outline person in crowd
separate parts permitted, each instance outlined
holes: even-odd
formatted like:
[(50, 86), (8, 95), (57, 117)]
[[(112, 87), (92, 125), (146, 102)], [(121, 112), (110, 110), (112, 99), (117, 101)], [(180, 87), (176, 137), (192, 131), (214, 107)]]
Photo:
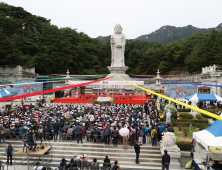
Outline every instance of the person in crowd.
[(118, 165), (118, 161), (115, 161), (113, 167), (112, 165), (112, 169), (116, 170), (120, 170), (120, 166)]
[(174, 133), (174, 131), (173, 127), (169, 124), (168, 123), (167, 132), (171, 132)]
[(134, 124), (131, 128), (130, 126), (131, 133), (130, 131), (130, 146), (134, 146), (134, 143), (136, 139), (136, 130), (134, 126)]
[(67, 130), (67, 134), (71, 135), (72, 137), (74, 132), (74, 131), (72, 127), (72, 125), (69, 126), (71, 127)]
[(151, 134), (152, 146), (156, 145), (154, 146), (157, 146), (156, 139), (157, 141), (157, 131), (154, 126), (153, 124), (152, 127)]
[(77, 162), (76, 162), (72, 160), (71, 160), (69, 164), (68, 163), (67, 168), (70, 168), (70, 170), (72, 166), (74, 169), (74, 167), (77, 168), (78, 167)]
[(170, 160), (170, 155), (166, 154), (168, 153), (167, 150), (164, 150), (164, 155), (162, 157), (162, 170), (166, 170), (164, 169), (169, 170)]
[(24, 135), (26, 132), (26, 130), (23, 126), (22, 124), (19, 128), (19, 132), (22, 132)]
[(68, 166), (66, 162), (65, 158), (62, 158), (60, 165), (60, 167), (62, 167), (67, 168)]
[(10, 142), (7, 147), (6, 145), (5, 152), (5, 153), (7, 157), (7, 165), (9, 165), (9, 158), (10, 160), (10, 164), (12, 167), (12, 157), (14, 153), (14, 147), (13, 144), (12, 146)]
[[(80, 160), (82, 163), (83, 161), (86, 162), (88, 161), (88, 155), (86, 154), (84, 154)], [(87, 166), (89, 166), (89, 163), (87, 163)]]
[[(129, 133), (128, 134), (124, 134), (126, 135), (121, 137), (123, 137), (123, 149), (127, 150), (128, 141), (129, 137)], [(127, 127), (125, 125), (124, 129), (125, 128), (129, 131)]]
[[(109, 155), (106, 155), (105, 159), (104, 160), (104, 164), (110, 164), (110, 162)], [(110, 166), (111, 166), (112, 165), (110, 165)]]
[(78, 123), (75, 129), (75, 133), (77, 137), (77, 142), (78, 144), (80, 139), (81, 143), (83, 143), (82, 140), (82, 130), (83, 130), (81, 126), (78, 124), (80, 123)]
[(150, 138), (151, 134), (151, 128), (150, 130), (149, 125), (146, 125), (145, 134), (146, 140), (146, 144), (150, 144), (151, 142), (151, 136)]
[(48, 132), (49, 134), (49, 139), (53, 139), (53, 135), (52, 131), (51, 126), (46, 126), (46, 130), (45, 128), (44, 132)]
[(1, 138), (3, 142), (4, 145), (5, 141), (5, 129), (2, 125), (1, 123), (0, 126), (0, 145), (1, 143)]
[(58, 141), (57, 137), (58, 138), (59, 124), (57, 119), (56, 121), (53, 125), (54, 137), (54, 139), (55, 143), (57, 139)]
[(90, 167), (94, 167), (98, 169), (99, 170), (99, 163), (95, 157), (91, 163), (90, 161)]
[(9, 126), (6, 126), (5, 133), (6, 134), (11, 134), (11, 129), (10, 131)]
[(74, 156), (75, 157), (71, 158), (70, 163), (72, 161), (79, 162), (80, 160), (80, 158), (76, 155), (78, 154), (74, 154)]
[(34, 142), (33, 137), (33, 133), (31, 132), (27, 137), (26, 142), (31, 145), (31, 150), (34, 145), (33, 152), (35, 152), (36, 151), (37, 143)]
[(65, 126), (63, 129), (65, 133), (67, 133), (68, 127), (68, 125), (66, 123)]
[(141, 146), (140, 148), (140, 143), (137, 141), (135, 141), (134, 148), (136, 155), (136, 162), (135, 160), (136, 164), (140, 164), (139, 161), (139, 157)]
[(38, 162), (36, 162), (36, 166), (32, 169), (35, 170), (42, 170), (44, 168), (42, 166), (38, 166), (41, 164)]
[(173, 115), (174, 121), (175, 122), (177, 122), (177, 118), (178, 116), (176, 111)]
[[(144, 132), (141, 125), (140, 127), (139, 125), (138, 136), (138, 141), (140, 144), (141, 146), (143, 144), (143, 140)], [(135, 145), (134, 144), (134, 146), (135, 146)]]
[(116, 128), (115, 126), (113, 132), (112, 130), (113, 141), (113, 145), (116, 146), (117, 146), (118, 140), (118, 130), (117, 132)]
[(104, 132), (105, 144), (109, 145), (111, 132), (110, 128), (107, 124), (104, 129)]
[(162, 140), (162, 132), (163, 134), (166, 130), (165, 126), (161, 123), (160, 124), (159, 128), (160, 140)]

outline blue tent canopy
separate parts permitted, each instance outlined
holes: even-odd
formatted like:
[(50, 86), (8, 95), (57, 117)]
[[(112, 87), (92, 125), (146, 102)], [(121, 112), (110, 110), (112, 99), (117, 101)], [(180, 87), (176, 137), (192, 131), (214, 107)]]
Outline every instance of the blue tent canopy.
[(13, 89), (3, 89), (1, 90), (0, 91), (0, 98), (2, 98), (11, 97), (13, 93)]
[(209, 94), (204, 94), (196, 93), (192, 95), (185, 98), (186, 99), (190, 101), (222, 101), (222, 98), (219, 96), (218, 96), (213, 93)]
[(222, 136), (222, 121), (218, 120), (216, 120), (213, 124), (206, 129), (208, 131), (216, 137)]

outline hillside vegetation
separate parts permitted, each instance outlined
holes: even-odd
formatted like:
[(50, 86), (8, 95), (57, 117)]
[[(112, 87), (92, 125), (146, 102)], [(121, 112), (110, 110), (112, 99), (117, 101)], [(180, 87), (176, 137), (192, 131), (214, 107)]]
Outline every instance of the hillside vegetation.
[[(15, 7), (4, 3), (0, 3), (0, 60), (1, 58), (0, 66), (13, 66), (20, 65), (27, 68), (35, 67), (37, 73), (42, 74), (65, 73), (68, 68), (72, 74), (104, 74), (109, 73), (107, 68), (111, 62), (111, 53), (110, 42), (103, 43), (97, 39), (90, 38), (88, 35), (82, 32), (78, 32), (74, 29), (68, 28), (60, 28), (50, 23), (50, 20), (43, 17), (33, 15), (20, 7)], [(214, 28), (209, 34), (199, 33), (192, 34), (187, 40), (181, 39), (173, 43), (163, 44), (156, 42), (151, 42), (135, 40), (127, 40), (125, 50), (125, 64), (129, 67), (128, 74), (155, 74), (158, 67), (160, 70), (161, 74), (166, 74), (172, 71), (187, 71), (190, 73), (201, 71), (201, 67), (213, 64), (222, 65), (222, 32), (219, 26), (216, 31)]]

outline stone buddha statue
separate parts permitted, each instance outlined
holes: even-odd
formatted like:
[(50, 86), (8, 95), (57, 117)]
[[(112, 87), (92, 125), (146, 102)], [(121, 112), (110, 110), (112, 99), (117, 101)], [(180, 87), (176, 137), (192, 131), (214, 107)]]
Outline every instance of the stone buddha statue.
[(111, 42), (111, 67), (124, 67), (125, 65), (124, 57), (125, 47), (126, 41), (125, 36), (126, 35), (122, 34), (122, 28), (120, 24), (116, 24), (114, 29), (114, 33), (111, 37), (110, 44)]

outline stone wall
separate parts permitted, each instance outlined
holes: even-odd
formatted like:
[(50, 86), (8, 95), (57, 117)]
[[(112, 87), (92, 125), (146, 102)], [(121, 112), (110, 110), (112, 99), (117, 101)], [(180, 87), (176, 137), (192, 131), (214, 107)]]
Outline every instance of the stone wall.
[[(11, 83), (12, 83), (13, 85), (14, 81), (11, 80), (19, 80), (24, 79), (22, 80), (26, 79), (28, 80), (32, 79), (35, 79), (37, 75), (35, 73), (35, 68), (29, 68), (31, 69), (24, 68), (19, 65), (15, 67), (0, 67), (0, 81), (12, 81)], [(9, 84), (10, 82), (3, 82), (0, 84)]]
[(190, 153), (189, 151), (181, 151), (181, 157), (179, 158), (180, 166), (184, 168), (187, 162), (189, 162), (191, 160)]

